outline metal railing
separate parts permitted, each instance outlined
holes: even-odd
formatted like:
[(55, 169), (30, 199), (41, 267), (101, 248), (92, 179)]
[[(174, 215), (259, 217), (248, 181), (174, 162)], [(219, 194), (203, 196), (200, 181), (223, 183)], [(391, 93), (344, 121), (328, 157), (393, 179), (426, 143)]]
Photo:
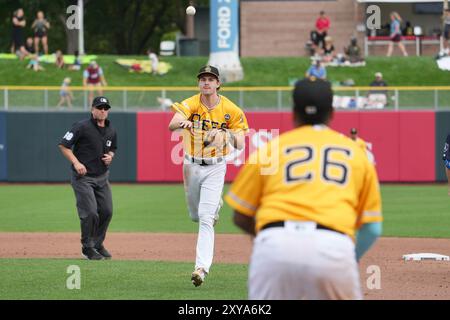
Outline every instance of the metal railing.
[[(386, 104), (381, 107), (385, 110), (409, 110), (430, 109), (439, 110), (450, 109), (450, 86), (442, 86), (428, 87), (337, 87), (333, 88), (335, 95), (334, 107), (338, 109), (359, 110), (381, 108), (367, 103), (369, 94), (373, 91), (386, 91)], [(0, 110), (21, 111), (56, 111), (61, 110), (84, 111), (89, 109), (89, 88), (83, 87), (70, 87), (74, 97), (72, 108), (68, 108), (66, 104), (60, 108), (56, 107), (60, 99), (60, 87), (54, 86), (0, 86)], [(172, 102), (179, 102), (199, 92), (197, 87), (102, 87), (103, 94), (109, 98), (113, 107), (112, 111), (156, 111), (167, 110)], [(289, 110), (292, 105), (292, 87), (225, 87), (220, 89), (220, 92), (245, 110), (265, 111), (276, 110)], [(93, 95), (98, 95), (96, 89)]]

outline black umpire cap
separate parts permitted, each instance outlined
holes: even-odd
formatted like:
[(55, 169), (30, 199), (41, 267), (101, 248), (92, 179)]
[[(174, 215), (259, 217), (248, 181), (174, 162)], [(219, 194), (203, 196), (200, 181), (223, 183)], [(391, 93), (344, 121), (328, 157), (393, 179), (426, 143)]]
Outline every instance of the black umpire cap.
[(299, 115), (303, 122), (310, 124), (316, 124), (325, 122), (332, 111), (333, 94), (330, 82), (313, 77), (309, 77), (299, 81), (295, 84), (295, 88), (293, 92), (294, 112)]
[(101, 106), (105, 106), (109, 108), (106, 109), (110, 109), (111, 107), (109, 100), (106, 97), (102, 96), (97, 96), (99, 97), (95, 97), (92, 103), (92, 107), (97, 108)]
[(213, 75), (218, 79), (220, 79), (219, 72), (218, 68), (214, 67), (215, 66), (205, 65), (207, 66), (203, 66), (199, 71), (197, 75), (197, 78), (201, 78), (199, 77), (204, 74), (209, 74)]

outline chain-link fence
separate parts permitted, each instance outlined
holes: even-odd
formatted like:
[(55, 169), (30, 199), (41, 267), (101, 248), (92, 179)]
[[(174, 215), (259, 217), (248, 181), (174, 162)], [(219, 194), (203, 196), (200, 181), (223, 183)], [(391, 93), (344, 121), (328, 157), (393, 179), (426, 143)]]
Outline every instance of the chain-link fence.
[[(402, 110), (432, 109), (437, 110), (450, 109), (450, 87), (336, 87), (333, 105), (336, 109), (349, 110), (367, 110), (371, 109)], [(60, 87), (44, 87), (2, 86), (0, 90), (0, 110), (29, 111), (55, 111), (62, 110), (81, 111), (89, 109), (89, 89), (82, 87), (75, 87), (71, 88), (73, 96), (72, 106), (68, 107), (66, 102), (58, 107), (61, 98)], [(168, 110), (172, 102), (179, 102), (199, 92), (197, 87), (105, 87), (102, 92), (95, 90), (94, 95), (103, 94), (109, 98), (113, 106), (112, 111), (155, 111)], [(282, 110), (289, 110), (292, 105), (292, 87), (229, 87), (221, 88), (220, 92), (245, 110), (265, 111)]]

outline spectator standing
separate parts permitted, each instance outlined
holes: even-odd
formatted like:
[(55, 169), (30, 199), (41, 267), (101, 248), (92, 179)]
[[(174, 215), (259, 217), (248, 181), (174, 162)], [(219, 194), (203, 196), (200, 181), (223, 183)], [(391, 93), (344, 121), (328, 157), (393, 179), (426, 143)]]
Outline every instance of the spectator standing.
[(152, 74), (157, 75), (158, 73), (158, 66), (159, 62), (158, 57), (153, 51), (149, 49), (147, 53), (149, 57), (151, 65), (152, 73)]
[(71, 78), (69, 77), (64, 78), (64, 79), (60, 89), (60, 100), (57, 106), (58, 107), (62, 106), (64, 103), (66, 101), (69, 108), (73, 107), (71, 102), (73, 99), (73, 95), (69, 87), (69, 86), (71, 82)]
[[(386, 82), (383, 78), (383, 76), (381, 72), (377, 72), (376, 74), (375, 72), (375, 78), (370, 84), (371, 87), (387, 87), (388, 85)], [(387, 91), (385, 90), (373, 90), (370, 92), (377, 93), (387, 93)]]
[(47, 55), (48, 53), (48, 39), (47, 35), (48, 31), (50, 28), (50, 23), (45, 19), (44, 12), (42, 11), (38, 11), (37, 16), (33, 23), (31, 27), (33, 29), (34, 35), (35, 50), (38, 55), (39, 53), (39, 43), (41, 40), (43, 48), (45, 54)]
[(103, 94), (102, 86), (107, 86), (106, 80), (104, 76), (102, 68), (98, 65), (96, 61), (91, 61), (88, 67), (83, 74), (83, 86), (88, 87), (89, 91), (89, 105), (93, 101), (94, 91), (95, 86), (99, 95), (102, 96)]
[(445, 48), (447, 55), (449, 52), (450, 48), (449, 44), (450, 34), (450, 9), (448, 9), (445, 11), (444, 22), (444, 50)]
[(397, 12), (392, 12), (390, 16), (391, 20), (390, 29), (390, 37), (391, 41), (388, 46), (387, 57), (390, 57), (392, 54), (394, 43), (397, 43), (404, 56), (408, 56), (408, 54), (403, 43), (401, 41), (402, 32), (401, 29), (401, 22), (402, 20), (400, 16)]
[(25, 48), (23, 30), (26, 25), (26, 21), (24, 16), (24, 12), (22, 8), (18, 8), (14, 13), (12, 20), (13, 27), (12, 34), (15, 53), (18, 55), (21, 60), (28, 54)]
[[(382, 108), (387, 105), (388, 98), (388, 94), (387, 90), (371, 90), (368, 94), (367, 107)], [(370, 83), (371, 88), (372, 87), (386, 87), (389, 85), (383, 80), (383, 76), (381, 72), (377, 72), (376, 74), (375, 72), (375, 80)]]

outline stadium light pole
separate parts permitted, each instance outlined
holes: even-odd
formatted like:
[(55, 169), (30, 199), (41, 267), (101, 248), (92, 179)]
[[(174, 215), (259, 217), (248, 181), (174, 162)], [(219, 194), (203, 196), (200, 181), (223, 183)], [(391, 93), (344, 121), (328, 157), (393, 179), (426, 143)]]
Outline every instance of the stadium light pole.
[(78, 16), (79, 20), (78, 22), (79, 27), (78, 38), (78, 48), (79, 54), (80, 56), (85, 54), (84, 47), (84, 23), (83, 19), (84, 13), (84, 5), (83, 0), (78, 0), (78, 8), (79, 12)]

